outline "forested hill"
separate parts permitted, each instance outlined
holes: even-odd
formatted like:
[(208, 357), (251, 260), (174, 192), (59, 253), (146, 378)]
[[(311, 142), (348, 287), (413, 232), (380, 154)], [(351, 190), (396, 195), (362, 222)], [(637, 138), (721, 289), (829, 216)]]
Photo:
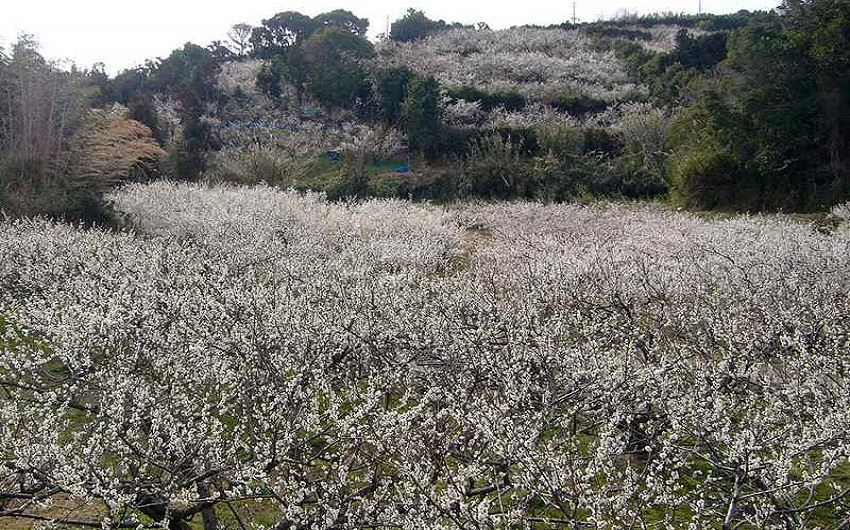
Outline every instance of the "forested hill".
[[(39, 56), (33, 41), (22, 39), (0, 61), (3, 105), (0, 204), (8, 213), (42, 211), (49, 202), (54, 215), (94, 218), (108, 216), (98, 197), (116, 181), (163, 178), (267, 184), (325, 191), (331, 198), (369, 195), (444, 200), (463, 198), (568, 200), (600, 198), (663, 199), (693, 209), (823, 211), (847, 199), (850, 189), (847, 136), (850, 125), (850, 3), (836, 0), (787, 1), (774, 12), (692, 16), (675, 15), (631, 16), (603, 22), (492, 30), (483, 24), (468, 26), (430, 19), (412, 9), (376, 43), (365, 38), (370, 22), (342, 9), (312, 17), (290, 11), (273, 15), (256, 27), (238, 23), (223, 39), (208, 46), (191, 44), (111, 79), (100, 70), (63, 72)], [(22, 123), (37, 123), (46, 130), (23, 130)], [(134, 157), (118, 157), (132, 143)], [(62, 105), (38, 105), (54, 97)]]

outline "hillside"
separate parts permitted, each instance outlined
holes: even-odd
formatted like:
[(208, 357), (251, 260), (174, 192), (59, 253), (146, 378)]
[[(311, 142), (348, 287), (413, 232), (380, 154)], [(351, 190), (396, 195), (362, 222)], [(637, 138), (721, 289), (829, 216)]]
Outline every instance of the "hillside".
[[(410, 72), (415, 76), (435, 78), (441, 89), (439, 109), (447, 144), (439, 147), (446, 157), (413, 157), (401, 117), (378, 125), (367, 113), (326, 106), (283, 79), (273, 99), (257, 87), (257, 77), (271, 66), (268, 60), (252, 58), (223, 62), (215, 82), (228, 103), (217, 108), (215, 114), (224, 148), (212, 157), (208, 173), (211, 179), (245, 182), (261, 181), (338, 193), (345, 169), (321, 160), (329, 153), (368, 150), (369, 193), (442, 199), (462, 193), (456, 181), (471, 150), (496, 148), (515, 158), (511, 145), (476, 145), (495, 131), (509, 144), (520, 142), (527, 153), (553, 148), (573, 150), (568, 155), (588, 154), (585, 172), (606, 173), (601, 182), (570, 184), (567, 189), (544, 191), (558, 199), (576, 193), (582, 186), (591, 193), (646, 196), (665, 192), (662, 175), (617, 175), (616, 163), (614, 155), (629, 143), (645, 158), (654, 157), (664, 150), (665, 130), (673, 116), (675, 103), (654, 101), (648, 86), (632, 73), (618, 45), (637, 42), (651, 54), (664, 54), (675, 48), (676, 34), (706, 35), (706, 30), (663, 22), (640, 29), (603, 24), (569, 27), (499, 29), (451, 27), (406, 43), (387, 39), (375, 45), (375, 55), (366, 62), (376, 85), (382, 72)], [(516, 190), (495, 190), (495, 194), (513, 194)], [(473, 185), (478, 188), (490, 186), (486, 182)]]
[[(342, 9), (312, 17), (292, 12), (278, 13), (257, 26), (235, 25), (228, 38), (205, 47), (189, 43), (169, 56), (111, 78), (95, 69), (64, 81), (75, 95), (73, 116), (39, 116), (46, 126), (57, 121), (71, 125), (84, 121), (86, 106), (108, 108), (144, 125), (166, 153), (158, 166), (142, 160), (134, 179), (168, 177), (190, 181), (258, 183), (326, 192), (330, 198), (377, 196), (446, 201), (471, 198), (564, 201), (607, 199), (665, 200), (691, 209), (825, 211), (849, 198), (847, 58), (833, 40), (841, 41), (839, 7), (828, 3), (810, 10), (691, 16), (669, 14), (587, 23), (493, 30), (482, 24), (469, 26), (433, 20), (412, 9), (376, 44), (364, 38), (370, 22)], [(42, 199), (17, 199), (42, 192), (38, 186), (19, 185), (17, 154), (9, 154), (3, 178), (14, 209), (38, 209)], [(38, 79), (25, 73), (38, 49), (23, 41), (2, 62), (10, 87)], [(73, 125), (62, 132), (39, 169), (74, 167), (61, 157), (79, 130)], [(59, 178), (57, 193), (71, 202), (97, 203), (101, 185), (83, 195)], [(65, 108), (47, 104), (32, 108), (23, 100), (9, 102), (8, 109)], [(50, 76), (50, 63), (37, 60), (43, 76)], [(23, 86), (6, 94), (29, 93)]]

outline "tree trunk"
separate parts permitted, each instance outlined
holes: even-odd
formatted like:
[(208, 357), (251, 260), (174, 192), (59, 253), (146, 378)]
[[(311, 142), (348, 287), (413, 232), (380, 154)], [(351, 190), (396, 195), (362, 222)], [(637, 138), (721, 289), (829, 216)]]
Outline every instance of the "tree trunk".
[[(163, 522), (169, 517), (171, 510), (169, 510), (168, 501), (162, 497), (151, 495), (142, 495), (137, 498), (136, 503), (137, 509), (142, 513), (157, 522)], [(178, 517), (170, 519), (168, 525), (168, 530), (190, 530), (188, 522)]]
[[(203, 521), (203, 530), (218, 530), (218, 525), (214, 505), (206, 508), (201, 512)], [(204, 484), (198, 484), (197, 490), (200, 498), (203, 499), (208, 499), (210, 496), (210, 489), (208, 485)]]

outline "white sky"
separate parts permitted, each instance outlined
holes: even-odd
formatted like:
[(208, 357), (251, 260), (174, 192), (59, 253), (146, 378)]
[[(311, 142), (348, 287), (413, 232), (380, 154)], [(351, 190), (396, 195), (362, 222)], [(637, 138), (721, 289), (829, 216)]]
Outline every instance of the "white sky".
[[(511, 2), (471, 0), (411, 0), (407, 2), (390, 0), (329, 0), (293, 1), (255, 0), (3, 0), (0, 18), (0, 45), (6, 44), (21, 32), (34, 34), (41, 43), (44, 55), (53, 58), (69, 59), (84, 67), (102, 61), (110, 74), (143, 63), (145, 59), (165, 56), (188, 41), (204, 45), (214, 40), (225, 40), (226, 30), (235, 23), (246, 22), (254, 25), (278, 12), (291, 10), (313, 15), (341, 7), (371, 20), (370, 35), (374, 36), (385, 31), (387, 16), (392, 20), (400, 18), (409, 6), (422, 10), (431, 18), (468, 23), (483, 21), (495, 29), (524, 24), (547, 24), (564, 22), (572, 17), (572, 0), (515, 0)], [(698, 7), (698, 0), (577, 0), (577, 12), (580, 22), (612, 17), (620, 8), (644, 14), (665, 11), (695, 13)], [(702, 0), (704, 12), (729, 13), (742, 9), (767, 10), (777, 7), (781, 0)]]

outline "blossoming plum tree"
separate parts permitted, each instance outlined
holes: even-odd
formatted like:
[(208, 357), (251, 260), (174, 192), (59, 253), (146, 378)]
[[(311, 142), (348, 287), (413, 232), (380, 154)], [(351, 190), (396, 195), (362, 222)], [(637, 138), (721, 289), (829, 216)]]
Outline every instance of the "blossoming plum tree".
[(0, 521), (21, 518), (104, 528), (183, 528), (201, 519), (207, 528), (776, 528), (840, 528), (850, 517), (848, 340), (850, 238), (841, 230), (829, 235), (781, 217), (708, 221), (648, 206), (484, 205), (444, 208), (391, 201), (328, 204), (321, 196), (268, 189), (162, 184), (128, 187), (111, 198), (135, 228), (117, 234), (34, 220), (0, 223), (0, 497)]

